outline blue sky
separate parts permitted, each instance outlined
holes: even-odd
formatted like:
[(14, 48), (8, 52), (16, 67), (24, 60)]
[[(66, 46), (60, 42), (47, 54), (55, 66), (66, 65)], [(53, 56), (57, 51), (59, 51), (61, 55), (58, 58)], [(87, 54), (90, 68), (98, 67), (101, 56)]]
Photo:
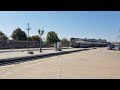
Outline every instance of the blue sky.
[(38, 30), (39, 28), (44, 30), (45, 32), (43, 36), (43, 37), (47, 37), (46, 36), (49, 31), (55, 31), (58, 35), (59, 38), (67, 37), (68, 39), (72, 37), (81, 38), (94, 38), (99, 39), (99, 38), (108, 40), (109, 42), (111, 36), (111, 41), (118, 41), (118, 39), (117, 37), (120, 33), (118, 33), (118, 32), (120, 28), (120, 11), (0, 11), (0, 31), (4, 32), (9, 38), (12, 33), (12, 31), (19, 27), (24, 31), (27, 33), (27, 29), (26, 31), (28, 21), (30, 24), (31, 29), (30, 32), (30, 36), (34, 35), (38, 35)]

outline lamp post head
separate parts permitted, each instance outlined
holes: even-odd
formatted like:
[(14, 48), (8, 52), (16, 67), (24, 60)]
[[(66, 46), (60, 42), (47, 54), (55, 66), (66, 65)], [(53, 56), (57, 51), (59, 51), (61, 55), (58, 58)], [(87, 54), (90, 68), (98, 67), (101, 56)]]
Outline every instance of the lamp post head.
[(42, 36), (44, 32), (44, 31), (43, 29), (42, 32)]
[(38, 31), (39, 35), (40, 33), (40, 28)]
[(43, 35), (44, 31), (39, 29), (38, 31), (39, 35)]

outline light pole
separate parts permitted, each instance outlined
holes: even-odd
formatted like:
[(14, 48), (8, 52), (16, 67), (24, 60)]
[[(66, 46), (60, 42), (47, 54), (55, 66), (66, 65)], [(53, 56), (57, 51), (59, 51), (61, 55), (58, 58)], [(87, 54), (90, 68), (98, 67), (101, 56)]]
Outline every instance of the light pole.
[(39, 29), (38, 31), (40, 38), (40, 52), (42, 52), (41, 47), (42, 40), (42, 36), (44, 32), (44, 31)]
[(32, 28), (29, 28), (29, 22), (28, 24), (28, 28), (26, 28), (28, 31), (27, 43), (27, 47), (29, 52), (29, 47), (28, 42), (29, 44), (29, 38), (28, 40), (29, 36), (29, 30)]
[[(118, 43), (120, 40), (120, 34), (118, 34), (118, 38), (117, 36), (118, 39)], [(120, 33), (120, 30), (117, 32)]]

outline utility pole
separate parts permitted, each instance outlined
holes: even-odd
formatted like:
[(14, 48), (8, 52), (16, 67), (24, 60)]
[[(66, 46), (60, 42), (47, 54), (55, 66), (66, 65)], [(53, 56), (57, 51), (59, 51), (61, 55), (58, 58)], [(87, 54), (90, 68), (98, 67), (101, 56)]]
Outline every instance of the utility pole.
[[(120, 41), (120, 33), (118, 36), (118, 40)], [(120, 28), (118, 32), (119, 34), (120, 32)]]
[(29, 22), (28, 24), (28, 28), (26, 28), (28, 31), (27, 43), (27, 48), (29, 52), (29, 38), (28, 40), (29, 34), (29, 30), (32, 28), (29, 28)]
[(117, 37), (119, 43), (120, 40), (120, 28), (118, 28), (118, 33), (117, 31), (118, 36)]

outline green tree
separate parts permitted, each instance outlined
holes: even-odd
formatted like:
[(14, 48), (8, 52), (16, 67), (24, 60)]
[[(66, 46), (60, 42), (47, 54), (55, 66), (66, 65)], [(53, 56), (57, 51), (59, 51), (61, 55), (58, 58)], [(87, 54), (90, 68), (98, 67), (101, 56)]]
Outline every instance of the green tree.
[(27, 40), (27, 36), (25, 32), (23, 31), (22, 30), (22, 29), (18, 27), (18, 28), (14, 30), (11, 36), (13, 40)]
[[(39, 35), (35, 35), (33, 36), (32, 37), (32, 41), (36, 41), (37, 43), (37, 47), (40, 47), (40, 39)], [(42, 41), (42, 45), (43, 47), (43, 43)]]
[(35, 35), (33, 36), (29, 36), (28, 39), (30, 41), (40, 41), (40, 39), (39, 35)]
[(8, 40), (8, 38), (1, 30), (0, 33), (0, 40)]
[(66, 38), (62, 38), (61, 43), (62, 47), (69, 47), (70, 45), (70, 41)]
[(28, 39), (29, 41), (33, 41), (31, 36), (29, 36)]
[(40, 39), (39, 35), (34, 35), (33, 37), (32, 35), (32, 40), (35, 41), (40, 41)]
[(58, 36), (56, 35), (58, 34), (53, 31), (49, 31), (51, 32), (48, 32), (46, 40), (46, 43), (51, 44), (57, 43), (59, 40)]

